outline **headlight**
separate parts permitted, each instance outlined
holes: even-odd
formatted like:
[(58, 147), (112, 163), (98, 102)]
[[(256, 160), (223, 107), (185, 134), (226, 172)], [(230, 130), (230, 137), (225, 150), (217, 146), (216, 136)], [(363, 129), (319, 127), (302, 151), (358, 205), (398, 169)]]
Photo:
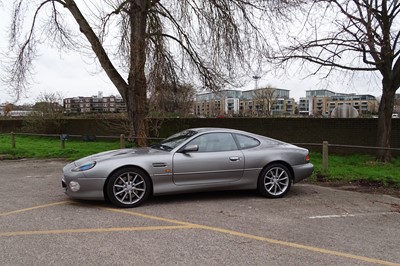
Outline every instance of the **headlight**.
[(88, 170), (92, 168), (96, 165), (96, 162), (89, 162), (72, 169), (73, 172), (77, 172), (84, 171)]

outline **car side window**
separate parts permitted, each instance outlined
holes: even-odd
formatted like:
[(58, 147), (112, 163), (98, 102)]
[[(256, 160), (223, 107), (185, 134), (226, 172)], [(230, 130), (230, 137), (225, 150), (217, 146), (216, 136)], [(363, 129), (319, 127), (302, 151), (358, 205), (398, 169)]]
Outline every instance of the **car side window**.
[(198, 148), (198, 152), (217, 152), (226, 151), (237, 150), (237, 146), (232, 134), (228, 133), (208, 133), (210, 134), (205, 134), (200, 136), (188, 143), (188, 145), (198, 145), (199, 149)]
[(239, 143), (240, 148), (242, 149), (246, 149), (255, 147), (259, 145), (261, 143), (256, 139), (248, 136), (237, 134), (235, 135)]

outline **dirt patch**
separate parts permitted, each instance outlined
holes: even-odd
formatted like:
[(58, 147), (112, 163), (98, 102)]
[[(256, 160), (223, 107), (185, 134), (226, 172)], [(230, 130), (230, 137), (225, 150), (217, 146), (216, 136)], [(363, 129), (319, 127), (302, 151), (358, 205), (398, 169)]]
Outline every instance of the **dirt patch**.
[(384, 184), (378, 181), (373, 181), (361, 180), (349, 182), (337, 181), (329, 181), (325, 179), (321, 178), (316, 181), (305, 181), (308, 183), (328, 187), (333, 187), (339, 189), (350, 191), (354, 191), (358, 192), (376, 194), (384, 194), (394, 196), (400, 198), (400, 188), (392, 184)]
[(398, 204), (392, 203), (391, 206), (393, 212), (397, 212), (400, 213), (400, 204)]

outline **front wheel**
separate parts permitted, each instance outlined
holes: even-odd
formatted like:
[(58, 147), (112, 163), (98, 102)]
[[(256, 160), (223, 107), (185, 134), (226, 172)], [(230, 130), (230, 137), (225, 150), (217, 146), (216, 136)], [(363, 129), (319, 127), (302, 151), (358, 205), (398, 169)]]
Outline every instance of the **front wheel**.
[(281, 164), (272, 164), (266, 168), (262, 171), (258, 181), (258, 191), (264, 196), (270, 198), (278, 198), (282, 197), (290, 190), (292, 177), (290, 172), (287, 167)]
[(150, 179), (146, 173), (140, 169), (133, 167), (126, 167), (115, 172), (111, 175), (106, 187), (107, 197), (111, 202), (113, 204), (119, 207), (128, 208), (135, 207), (139, 205), (145, 201), (148, 197), (150, 193), (151, 187)]

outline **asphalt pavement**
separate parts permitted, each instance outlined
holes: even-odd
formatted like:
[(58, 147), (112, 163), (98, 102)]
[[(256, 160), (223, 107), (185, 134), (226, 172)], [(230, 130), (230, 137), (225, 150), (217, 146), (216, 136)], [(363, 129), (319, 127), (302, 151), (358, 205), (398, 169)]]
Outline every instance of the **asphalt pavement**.
[(400, 199), (390, 196), (346, 191), (306, 184), (296, 184), (284, 199), (266, 199), (254, 191), (216, 192), (154, 197), (140, 207), (131, 209), (120, 209), (100, 201), (78, 201), (69, 199), (61, 190), (61, 169), (68, 162), (61, 160), (18, 160), (0, 162), (0, 265), (400, 265)]

